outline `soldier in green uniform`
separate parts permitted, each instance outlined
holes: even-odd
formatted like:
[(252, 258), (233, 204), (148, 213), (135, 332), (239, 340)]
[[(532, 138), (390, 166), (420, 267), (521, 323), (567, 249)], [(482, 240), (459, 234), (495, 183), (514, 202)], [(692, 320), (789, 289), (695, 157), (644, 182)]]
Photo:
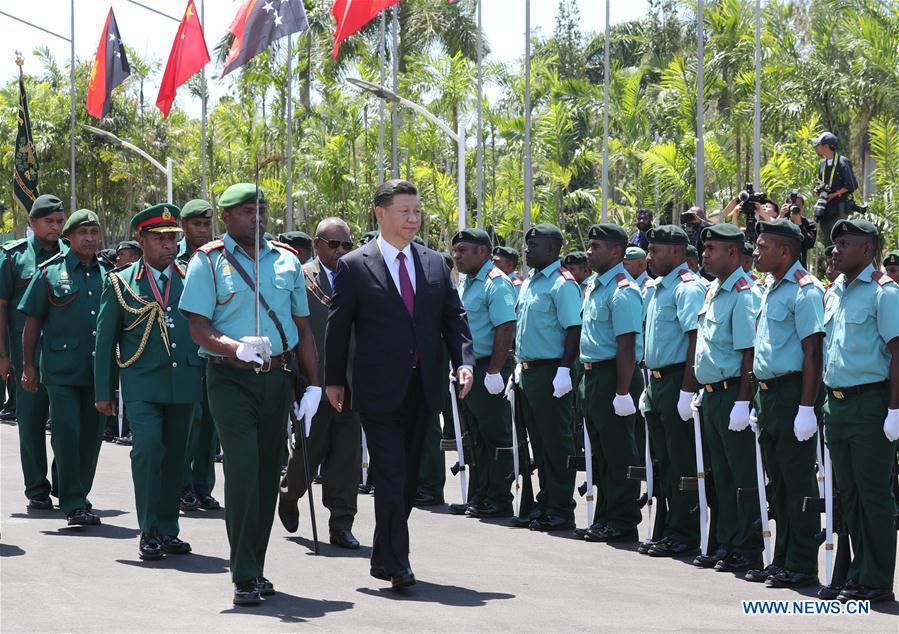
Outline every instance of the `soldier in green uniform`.
[(574, 454), (575, 447), (572, 429), (572, 383), (571, 368), (577, 359), (581, 326), (581, 295), (579, 286), (572, 275), (562, 267), (559, 256), (563, 242), (563, 236), (559, 228), (551, 224), (537, 224), (530, 227), (525, 235), (525, 256), (528, 266), (532, 267), (518, 297), (515, 350), (519, 364), (514, 373), (522, 395), (521, 405), (538, 469), (540, 491), (536, 497), (536, 505), (527, 518), (512, 518), (512, 525), (538, 531), (570, 530), (574, 528), (574, 502), (575, 471), (568, 467), (568, 457)]
[(492, 260), (495, 266), (501, 270), (511, 281), (517, 297), (520, 292), (523, 281), (519, 275), (517, 269), (520, 257), (518, 251), (512, 247), (504, 246), (496, 246), (493, 250), (493, 255)]
[(697, 494), (679, 490), (680, 477), (695, 476), (696, 470), (692, 402), (697, 386), (693, 368), (699, 315), (706, 290), (686, 264), (687, 235), (682, 228), (674, 225), (663, 225), (647, 230), (649, 243), (648, 264), (660, 277), (655, 280), (653, 293), (646, 307), (645, 345), (645, 363), (649, 371), (649, 383), (644, 393), (644, 410), (654, 454), (659, 462), (660, 478), (668, 506), (662, 539), (650, 546), (645, 544), (641, 551), (656, 557), (665, 557), (694, 554), (699, 542), (699, 523), (692, 511), (697, 502)]
[(758, 270), (772, 276), (765, 289), (757, 319), (753, 372), (759, 388), (755, 399), (759, 436), (766, 471), (772, 484), (773, 492), (769, 499), (777, 525), (776, 538), (772, 564), (763, 569), (749, 570), (745, 577), (748, 581), (763, 582), (770, 587), (796, 587), (817, 583), (817, 534), (820, 524), (819, 516), (803, 511), (804, 497), (817, 497), (818, 492), (815, 479), (816, 449), (813, 438), (819, 427), (815, 407), (821, 383), (823, 324), (823, 287), (799, 262), (802, 234), (798, 226), (786, 218), (757, 224), (759, 233), (754, 256)]
[(278, 240), (294, 249), (296, 252), (301, 264), (305, 264), (312, 260), (313, 244), (312, 236), (302, 231), (291, 231), (283, 233), (278, 236)]
[(116, 258), (115, 267), (118, 268), (137, 261), (142, 256), (142, 250), (139, 243), (134, 240), (127, 240), (119, 243), (116, 248)]
[(705, 287), (708, 288), (709, 284), (709, 280), (704, 277), (701, 270), (700, 261), (701, 257), (699, 251), (693, 244), (687, 246), (686, 257), (686, 261), (689, 268), (696, 276), (697, 280)]
[[(190, 430), (184, 473), (183, 486), (180, 505), (183, 511), (190, 511), (199, 508), (206, 510), (215, 510), (221, 508), (219, 502), (211, 495), (215, 482), (214, 458), (218, 441), (215, 431), (215, 425), (210, 412), (204, 375), (203, 400), (196, 407)], [(191, 256), (201, 246), (213, 239), (212, 206), (208, 201), (201, 199), (194, 199), (187, 202), (181, 210), (180, 221), (184, 234), (178, 245), (177, 259), (182, 268), (186, 269)]]
[[(35, 393), (23, 389), (20, 382), (23, 369), (22, 334), (27, 316), (17, 309), (21, 298), (40, 264), (59, 253), (65, 253), (69, 248), (59, 239), (65, 220), (62, 202), (56, 196), (45, 194), (35, 199), (29, 214), (29, 223), (33, 231), (32, 237), (8, 242), (0, 249), (0, 375), (15, 386), (20, 456), (29, 508), (40, 510), (50, 510), (54, 507), (50, 497), (51, 485), (47, 478), (46, 424), (49, 414), (49, 399), (46, 389), (40, 384)], [(35, 365), (39, 368), (39, 359), (35, 358)]]
[(647, 254), (642, 248), (634, 246), (629, 246), (626, 250), (623, 263), (625, 269), (635, 282), (640, 290), (642, 295), (645, 296), (648, 282), (652, 279), (648, 273), (647, 258)]
[(835, 478), (839, 483), (843, 514), (851, 539), (854, 556), (847, 575), (847, 581), (839, 595), (840, 600), (892, 601), (897, 542), (895, 526), (896, 508), (890, 481), (899, 437), (899, 296), (899, 286), (887, 275), (874, 269), (879, 239), (877, 226), (865, 220), (839, 220), (832, 231), (834, 264), (842, 274), (831, 289), (825, 320), (832, 324), (824, 382), (827, 388), (824, 409), (825, 439), (830, 452)]
[(638, 463), (635, 436), (636, 401), (643, 389), (642, 377), (637, 368), (637, 362), (642, 359), (642, 296), (636, 284), (626, 271), (623, 262), (628, 240), (627, 232), (619, 225), (604, 223), (590, 227), (588, 255), (594, 274), (587, 288), (583, 304), (580, 344), (580, 359), (584, 368), (584, 376), (580, 390), (580, 399), (591, 443), (595, 477), (599, 491), (599, 503), (593, 523), (584, 534), (585, 540), (598, 542), (635, 541), (641, 516), (638, 504), (639, 483), (627, 478), (628, 467)]
[(587, 253), (583, 251), (574, 251), (567, 254), (562, 260), (563, 265), (574, 277), (581, 289), (582, 297), (585, 292), (588, 285), (593, 275), (588, 259)]
[(700, 313), (694, 368), (702, 394), (704, 440), (711, 462), (717, 513), (716, 540), (718, 546), (715, 552), (700, 554), (694, 561), (695, 566), (729, 572), (735, 572), (761, 567), (762, 539), (755, 526), (756, 514), (751, 507), (737, 503), (737, 489), (756, 487), (755, 438), (749, 424), (756, 308), (751, 282), (741, 266), (744, 237), (738, 226), (724, 223), (702, 229), (704, 270), (717, 277), (709, 287)]
[[(92, 486), (102, 439), (103, 421), (94, 406), (94, 376), (92, 371), (97, 315), (99, 311), (103, 277), (109, 268), (96, 257), (101, 239), (98, 217), (95, 212), (81, 208), (66, 220), (62, 235), (71, 242), (68, 253), (60, 253), (41, 264), (19, 303), (18, 309), (27, 316), (23, 334), (23, 363), (22, 388), (35, 394), (42, 383), (46, 387), (54, 417), (50, 438), (58, 475), (59, 508), (66, 515), (69, 525), (100, 525), (100, 518), (92, 512), (88, 496)], [(40, 341), (42, 365), (39, 372), (34, 362)]]
[[(225, 456), (225, 518), (231, 553), (230, 564), (235, 604), (258, 604), (261, 594), (274, 594), (274, 585), (264, 577), (265, 556), (275, 512), (288, 417), (298, 377), (290, 371), (296, 357), (310, 384), (294, 411), (301, 426), (315, 415), (321, 399), (317, 361), (302, 265), (291, 247), (263, 238), (269, 215), (264, 193), (249, 182), (230, 186), (219, 199), (226, 231), (224, 237), (202, 246), (190, 261), (179, 308), (189, 319), (192, 338), (200, 345), (200, 354), (207, 359), (206, 374), (209, 403)], [(270, 309), (260, 311), (259, 334), (254, 336), (256, 311), (254, 275), (257, 239), (259, 246), (259, 296)]]
[(138, 237), (144, 254), (138, 261), (109, 273), (102, 294), (98, 320), (95, 367), (97, 409), (104, 415), (115, 416), (117, 407), (116, 388), (120, 385), (132, 432), (133, 446), (130, 455), (140, 536), (139, 557), (145, 560), (159, 559), (166, 554), (190, 553), (191, 546), (179, 538), (179, 504), (187, 440), (195, 403), (201, 400), (201, 362), (189, 333), (186, 319), (178, 313), (177, 304), (183, 293), (185, 271), (176, 260), (179, 208), (170, 204), (160, 204), (141, 211), (132, 218), (131, 227)]
[(497, 457), (496, 448), (511, 446), (511, 408), (503, 393), (513, 367), (509, 352), (514, 342), (515, 320), (515, 293), (511, 281), (491, 262), (491, 237), (482, 229), (462, 229), (452, 239), (454, 260), (458, 271), (464, 275), (458, 289), (467, 314), (475, 354), (474, 383), (471, 391), (461, 404), (464, 408), (474, 450), (474, 462), (477, 466), (477, 490), (468, 505), (467, 514), (472, 517), (512, 517), (512, 498), (508, 477), (513, 468), (511, 456)]
[(899, 283), (899, 249), (898, 249), (891, 252), (883, 261), (883, 266), (886, 273), (890, 278)]

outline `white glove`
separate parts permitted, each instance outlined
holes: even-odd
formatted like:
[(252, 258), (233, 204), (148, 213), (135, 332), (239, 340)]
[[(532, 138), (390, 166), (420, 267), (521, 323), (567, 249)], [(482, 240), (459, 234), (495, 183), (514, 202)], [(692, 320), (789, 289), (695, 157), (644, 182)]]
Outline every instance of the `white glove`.
[(748, 401), (736, 401), (734, 404), (730, 414), (728, 429), (734, 432), (739, 432), (745, 430), (750, 424), (750, 410)]
[(620, 417), (629, 416), (636, 413), (636, 408), (632, 397), (629, 393), (622, 395), (616, 393), (612, 403), (615, 414)]
[(677, 410), (679, 415), (685, 422), (693, 420), (693, 404), (694, 393), (680, 390), (677, 406)]
[(310, 386), (306, 389), (299, 403), (294, 403), (294, 412), (298, 421), (305, 419), (305, 437), (309, 437), (311, 431), (312, 421), (321, 401), (322, 387)]
[(256, 363), (260, 365), (264, 364), (267, 359), (271, 357), (271, 343), (268, 337), (263, 337), (247, 336), (240, 339), (240, 343), (237, 349), (236, 356), (239, 360), (249, 363)]
[(493, 374), (487, 373), (484, 379), (484, 385), (488, 393), (492, 395), (497, 395), (503, 392), (505, 386), (501, 374), (497, 373)]
[(648, 392), (644, 389), (639, 398), (639, 404), (638, 406), (642, 416), (645, 418), (645, 416), (648, 406)]
[(572, 390), (572, 384), (570, 372), (570, 368), (564, 367), (559, 367), (553, 380), (552, 383), (554, 389), (553, 396), (560, 399), (562, 397)]
[(798, 441), (803, 442), (813, 437), (817, 431), (818, 427), (816, 418), (813, 406), (802, 406), (800, 405), (796, 416), (794, 420), (794, 435)]
[(884, 422), (883, 430), (885, 435), (890, 442), (896, 441), (899, 437), (899, 409), (888, 409), (888, 412)]
[(753, 407), (749, 412), (749, 416), (748, 421), (749, 425), (754, 433), (758, 433), (758, 420), (756, 411)]
[(521, 385), (522, 364), (516, 364), (516, 365), (510, 378), (516, 385)]

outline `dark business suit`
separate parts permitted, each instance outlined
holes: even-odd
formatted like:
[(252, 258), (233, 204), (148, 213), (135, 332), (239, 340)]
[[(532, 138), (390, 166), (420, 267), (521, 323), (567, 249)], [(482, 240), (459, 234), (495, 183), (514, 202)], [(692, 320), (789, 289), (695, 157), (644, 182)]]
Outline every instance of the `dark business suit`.
[(355, 326), (356, 343), (352, 376), (352, 408), (359, 412), (367, 437), (375, 486), (376, 524), (371, 564), (382, 566), (389, 575), (409, 567), (409, 540), (407, 520), (412, 508), (417, 484), (421, 449), (430, 416), (443, 405), (442, 377), (448, 370), (444, 363), (442, 341), (446, 342), (453, 366), (474, 365), (471, 338), (463, 306), (442, 255), (413, 243), (411, 249), (415, 272), (414, 314), (410, 317), (384, 260), (377, 240), (372, 240), (361, 248), (342, 257), (338, 263), (325, 340), (325, 385), (344, 385), (351, 332)]

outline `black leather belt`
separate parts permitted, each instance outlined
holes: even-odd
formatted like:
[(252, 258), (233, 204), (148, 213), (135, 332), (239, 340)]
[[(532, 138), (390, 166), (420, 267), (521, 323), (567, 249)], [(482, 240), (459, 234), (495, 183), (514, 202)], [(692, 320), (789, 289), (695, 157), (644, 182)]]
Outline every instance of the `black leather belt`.
[(230, 357), (218, 357), (216, 356), (208, 357), (208, 362), (217, 365), (227, 366), (239, 369), (256, 371), (257, 368), (260, 373), (267, 373), (274, 369), (281, 369), (288, 358), (285, 354), (282, 354), (271, 357), (261, 368), (258, 364), (251, 362), (246, 362), (236, 358)]
[(552, 365), (560, 365), (562, 359), (541, 359), (535, 360), (525, 361), (521, 363), (523, 369), (527, 370), (543, 366)]
[(740, 377), (732, 377), (716, 383), (706, 384), (702, 385), (704, 390), (709, 393), (717, 392), (725, 390), (734, 385), (739, 385)]
[(614, 358), (606, 360), (591, 362), (584, 362), (583, 365), (585, 370), (588, 371), (616, 364), (617, 360)]
[(649, 372), (650, 376), (655, 379), (660, 379), (673, 373), (684, 369), (686, 363), (679, 363), (655, 369), (650, 369)]
[(761, 390), (767, 390), (778, 385), (795, 382), (796, 381), (801, 381), (802, 375), (800, 371), (787, 374), (764, 380), (758, 380), (758, 385)]
[(860, 394), (873, 390), (887, 388), (889, 385), (889, 381), (886, 380), (878, 382), (865, 384), (849, 387), (841, 388), (827, 388), (830, 395), (839, 400), (845, 399), (848, 396)]

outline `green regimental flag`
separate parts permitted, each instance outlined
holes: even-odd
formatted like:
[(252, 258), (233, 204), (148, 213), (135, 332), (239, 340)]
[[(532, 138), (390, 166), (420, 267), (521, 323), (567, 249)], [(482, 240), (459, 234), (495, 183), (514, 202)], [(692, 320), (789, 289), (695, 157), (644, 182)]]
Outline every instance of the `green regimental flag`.
[(38, 195), (38, 176), (39, 166), (33, 141), (30, 118), (23, 77), (20, 73), (19, 88), (19, 104), (17, 116), (17, 131), (14, 160), (13, 183), (14, 197), (28, 214), (33, 202)]

